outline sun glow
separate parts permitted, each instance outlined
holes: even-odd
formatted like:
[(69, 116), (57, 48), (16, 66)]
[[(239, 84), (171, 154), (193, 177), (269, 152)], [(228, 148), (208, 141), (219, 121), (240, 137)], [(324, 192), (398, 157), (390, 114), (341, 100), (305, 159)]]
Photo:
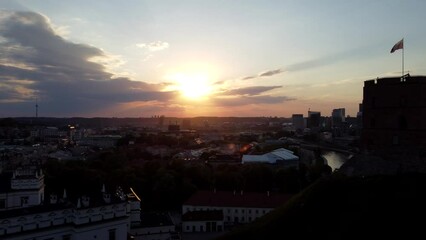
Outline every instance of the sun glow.
[(200, 73), (201, 74), (177, 74), (172, 77), (173, 80), (176, 81), (176, 88), (185, 98), (192, 99), (202, 99), (208, 97), (212, 91), (212, 87), (209, 80), (208, 75)]

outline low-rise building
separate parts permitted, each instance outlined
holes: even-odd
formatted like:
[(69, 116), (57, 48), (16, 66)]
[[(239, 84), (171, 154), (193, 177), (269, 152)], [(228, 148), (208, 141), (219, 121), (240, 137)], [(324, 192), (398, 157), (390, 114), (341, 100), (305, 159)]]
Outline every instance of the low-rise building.
[(286, 166), (291, 166), (298, 167), (299, 161), (299, 157), (293, 154), (295, 153), (291, 151), (284, 148), (280, 148), (270, 152), (259, 155), (250, 154), (246, 154), (242, 156), (242, 164), (251, 163), (261, 163), (276, 164), (280, 164)]
[(0, 239), (9, 240), (32, 239), (60, 239), (64, 240), (95, 239), (126, 240), (130, 231), (131, 223), (140, 216), (140, 202), (134, 193), (113, 195), (106, 192), (105, 188), (97, 194), (91, 196), (83, 196), (72, 200), (68, 198), (65, 189), (61, 199), (56, 195), (51, 194), (48, 202), (44, 198), (44, 176), (42, 171), (36, 167), (25, 167), (14, 170), (12, 174), (1, 173), (0, 196)]
[(269, 192), (265, 193), (249, 192), (245, 193), (242, 191), (238, 192), (216, 191), (199, 191), (190, 197), (182, 206), (182, 232), (217, 232), (224, 231), (225, 228), (239, 224), (249, 223), (273, 210), (275, 208), (282, 205), (289, 200), (292, 195), (290, 194), (271, 193)]

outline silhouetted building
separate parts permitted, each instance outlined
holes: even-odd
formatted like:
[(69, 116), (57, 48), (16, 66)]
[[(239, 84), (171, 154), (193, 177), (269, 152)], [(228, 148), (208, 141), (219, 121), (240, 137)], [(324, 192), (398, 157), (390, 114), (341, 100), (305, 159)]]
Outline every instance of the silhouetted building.
[(178, 132), (180, 131), (180, 127), (177, 123), (175, 124), (169, 124), (168, 127), (168, 131), (171, 132)]
[(362, 121), (363, 109), (363, 105), (361, 102), (359, 105), (359, 110), (357, 114), (357, 122), (358, 128), (362, 128)]
[(380, 149), (398, 146), (411, 147), (420, 147), (424, 148), (426, 145), (426, 76), (407, 76), (404, 78), (397, 77), (391, 78), (387, 78), (365, 81), (364, 83), (362, 108), (363, 124), (362, 141), (365, 147), (369, 149)]
[(299, 131), (304, 129), (305, 127), (303, 114), (293, 114), (292, 117), (292, 123), (295, 130), (298, 131), (299, 129)]
[(183, 119), (182, 122), (182, 129), (191, 129), (191, 120), (189, 119)]
[(345, 120), (345, 108), (339, 108), (337, 109), (333, 109), (332, 114), (332, 127), (340, 127)]
[(182, 232), (222, 232), (228, 226), (253, 222), (253, 221), (287, 202), (293, 196), (290, 194), (272, 193), (268, 192), (264, 193), (236, 191), (232, 192), (220, 191), (199, 191), (192, 195), (182, 206)]
[(321, 114), (320, 112), (312, 111), (308, 111), (307, 127), (312, 129), (313, 128), (319, 128), (320, 126), (321, 118)]

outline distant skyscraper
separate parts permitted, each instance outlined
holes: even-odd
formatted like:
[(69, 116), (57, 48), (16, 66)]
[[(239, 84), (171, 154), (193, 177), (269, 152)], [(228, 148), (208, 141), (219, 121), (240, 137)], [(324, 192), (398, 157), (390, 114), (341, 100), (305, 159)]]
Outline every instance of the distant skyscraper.
[(308, 111), (307, 127), (312, 129), (313, 128), (318, 128), (320, 127), (321, 117), (321, 113), (316, 111)]
[(303, 130), (305, 127), (303, 114), (293, 114), (292, 117), (292, 122), (293, 126), (296, 131), (301, 130)]
[(337, 127), (341, 126), (342, 123), (345, 122), (345, 108), (340, 108), (336, 109), (333, 109), (332, 114), (332, 125), (333, 127)]
[(405, 78), (387, 78), (364, 81), (362, 110), (363, 124), (362, 141), (364, 146), (371, 149), (376, 149), (393, 147), (397, 146), (426, 148), (426, 76), (408, 76)]
[(362, 118), (363, 106), (361, 102), (359, 105), (359, 110), (357, 114), (357, 122), (358, 128), (362, 128), (363, 124), (362, 126)]

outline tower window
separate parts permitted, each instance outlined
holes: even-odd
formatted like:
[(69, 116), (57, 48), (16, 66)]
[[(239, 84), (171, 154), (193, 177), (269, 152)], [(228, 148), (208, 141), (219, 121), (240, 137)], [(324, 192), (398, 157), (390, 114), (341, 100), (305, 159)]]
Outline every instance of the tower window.
[(406, 116), (400, 115), (399, 118), (399, 129), (407, 129), (407, 121), (405, 117)]

